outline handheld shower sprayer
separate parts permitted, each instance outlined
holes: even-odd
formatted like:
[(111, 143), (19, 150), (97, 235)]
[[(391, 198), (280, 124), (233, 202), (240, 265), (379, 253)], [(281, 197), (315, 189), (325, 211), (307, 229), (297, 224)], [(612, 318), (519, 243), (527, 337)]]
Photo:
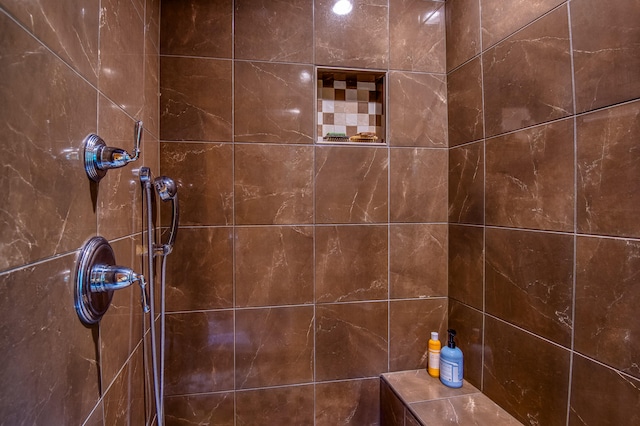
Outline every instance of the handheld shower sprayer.
[(177, 235), (179, 219), (179, 208), (177, 192), (177, 187), (174, 180), (166, 176), (160, 176), (154, 180), (154, 185), (160, 197), (163, 202), (171, 201), (172, 205), (172, 215), (170, 233), (167, 242), (163, 244), (157, 245), (156, 249), (159, 255), (168, 255), (172, 251), (175, 241)]

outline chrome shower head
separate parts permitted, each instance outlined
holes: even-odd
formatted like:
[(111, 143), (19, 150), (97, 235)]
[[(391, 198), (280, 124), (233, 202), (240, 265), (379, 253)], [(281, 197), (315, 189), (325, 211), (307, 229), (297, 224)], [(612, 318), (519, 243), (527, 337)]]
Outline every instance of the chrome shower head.
[(160, 197), (163, 201), (167, 201), (175, 199), (177, 195), (177, 187), (174, 180), (166, 176), (160, 176), (154, 180), (154, 184), (157, 190)]

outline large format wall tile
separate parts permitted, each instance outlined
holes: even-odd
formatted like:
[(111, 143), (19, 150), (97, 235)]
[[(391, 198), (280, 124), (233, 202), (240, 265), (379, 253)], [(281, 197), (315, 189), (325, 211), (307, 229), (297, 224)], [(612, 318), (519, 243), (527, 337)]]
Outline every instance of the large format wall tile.
[(166, 293), (166, 305), (167, 311), (203, 310), (221, 308), (229, 308), (233, 306), (233, 230), (227, 226), (218, 228), (180, 228), (173, 253), (181, 256), (169, 256), (167, 262)]
[(390, 298), (403, 298), (443, 296), (447, 296), (447, 249), (448, 233), (446, 224), (406, 224), (402, 225), (391, 225), (389, 231), (389, 254)]
[(614, 7), (610, 4), (595, 0), (577, 0), (570, 3), (574, 61), (577, 111), (581, 112), (640, 97), (640, 23), (640, 0), (629, 0), (618, 4)]
[(315, 64), (322, 65), (365, 68), (386, 68), (388, 64), (388, 41), (389, 37), (388, 22), (388, 0), (370, 0), (359, 2), (354, 2), (352, 11), (345, 15), (339, 15), (333, 12), (335, 1), (331, 0), (315, 0), (315, 23)]
[[(98, 49), (100, 14), (100, 0), (67, 0), (53, 3), (36, 1), (10, 0), (2, 0), (2, 6), (41, 41), (69, 64), (92, 84), (97, 84), (98, 66)], [(7, 28), (4, 22), (2, 28)], [(2, 78), (7, 78), (5, 73)]]
[(443, 149), (391, 149), (390, 154), (390, 222), (446, 222), (447, 214), (448, 172), (447, 150)]
[(573, 267), (573, 236), (568, 235), (486, 228), (486, 264), (485, 268), (486, 294), (486, 312), (565, 346), (569, 348), (571, 341), (572, 321)]
[(294, 386), (266, 389), (261, 389), (237, 392), (236, 397), (236, 426), (259, 426), (282, 425), (288, 424), (292, 425), (309, 426), (314, 426), (314, 386), (309, 384), (304, 386)]
[(386, 222), (388, 218), (388, 158), (386, 149), (363, 147), (317, 147), (316, 152), (315, 180), (316, 190), (316, 223), (357, 223)]
[(388, 74), (389, 95), (389, 145), (394, 146), (433, 147), (447, 147), (447, 119), (446, 80), (443, 76), (428, 74), (407, 73), (395, 71)]
[(0, 75), (0, 129), (3, 136), (0, 145), (0, 183), (5, 191), (3, 206), (0, 210), (0, 234), (3, 242), (0, 246), (0, 271), (74, 249), (96, 231), (96, 219), (90, 184), (83, 167), (81, 148), (85, 136), (96, 131), (97, 97), (94, 89), (6, 16), (0, 12), (0, 27), (3, 35), (0, 39)]
[(449, 297), (479, 309), (483, 309), (484, 293), (483, 283), (484, 259), (484, 228), (449, 224), (448, 272), (448, 293)]
[(513, 0), (509, 1), (495, 0), (481, 0), (482, 8), (481, 7), (482, 37), (483, 49), (486, 49), (503, 39), (510, 34), (528, 24), (560, 4), (563, 3), (563, 0)]
[(640, 379), (640, 342), (637, 337), (640, 333), (640, 322), (631, 319), (637, 317), (637, 311), (640, 301), (640, 282), (638, 278), (640, 271), (640, 242), (618, 239), (578, 237), (577, 246), (577, 266), (575, 331), (575, 350), (634, 376)]
[(313, 229), (309, 227), (245, 227), (236, 229), (235, 246), (235, 299), (237, 307), (279, 305), (312, 303), (314, 294), (313, 258), (314, 252)]
[(482, 91), (482, 72), (480, 58), (477, 58), (447, 75), (447, 109), (449, 146), (454, 146), (481, 139), (484, 135), (483, 98)]
[[(449, 299), (447, 322), (447, 327), (456, 330), (456, 342), (458, 347), (462, 350), (464, 358), (464, 380), (469, 382), (478, 389), (482, 389), (483, 349), (483, 313), (453, 299)], [(442, 335), (441, 341), (445, 340), (446, 335)]]
[(573, 113), (570, 51), (567, 7), (563, 6), (488, 50), (483, 55), (485, 118), (486, 134), (490, 136), (567, 116)]
[(480, 0), (450, 0), (446, 2), (446, 66), (448, 72), (480, 53), (481, 48), (480, 35)]
[(228, 58), (232, 58), (232, 34), (233, 0), (162, 0), (162, 5), (160, 52), (166, 55), (177, 55)]
[(263, 63), (259, 62), (237, 62), (235, 63), (234, 100), (234, 127), (235, 141), (252, 142), (299, 143), (309, 143), (313, 142), (314, 116), (313, 102), (314, 80), (314, 68), (308, 65)]
[(637, 215), (640, 204), (640, 151), (637, 146), (640, 135), (640, 101), (631, 103), (577, 117), (577, 137), (578, 197), (577, 214), (578, 228), (579, 232), (636, 237), (640, 237), (640, 224)]
[(171, 314), (166, 315), (166, 344), (165, 391), (167, 396), (194, 393), (202, 393), (234, 389), (234, 316), (232, 311), (209, 311)]
[(388, 248), (386, 226), (370, 225), (362, 226), (325, 226), (316, 228), (315, 270), (316, 274), (316, 301), (320, 303), (350, 301), (386, 299), (388, 295), (387, 270)]
[(145, 375), (143, 357), (144, 349), (139, 345), (136, 350), (124, 365), (113, 383), (109, 387), (103, 397), (104, 415), (104, 424), (109, 424), (113, 425), (120, 424), (140, 425), (145, 423), (145, 403), (149, 403), (145, 398)]
[(168, 142), (160, 144), (160, 166), (163, 174), (172, 177), (177, 184), (180, 203), (180, 225), (184, 226), (193, 225), (225, 225), (233, 223), (233, 146), (225, 144), (195, 143), (182, 143)]
[(386, 371), (388, 360), (388, 302), (373, 302), (371, 303), (355, 303), (320, 305), (316, 307), (316, 380), (321, 381), (367, 377), (377, 377), (381, 371)]
[(313, 218), (313, 148), (301, 146), (249, 145), (235, 145), (235, 224), (292, 224), (311, 223)]
[(313, 1), (309, 0), (257, 0), (236, 0), (235, 5), (235, 17), (234, 21), (235, 31), (235, 57), (241, 59), (309, 63), (313, 63)]
[(232, 63), (228, 60), (176, 57), (161, 57), (160, 100), (161, 117), (160, 134), (162, 140), (193, 141), (230, 141), (232, 136)]
[(573, 361), (573, 368), (571, 398), (569, 417), (569, 425), (597, 426), (604, 425), (640, 424), (640, 381), (603, 366), (579, 355), (575, 355)]
[(448, 196), (449, 209), (448, 214), (449, 223), (485, 224), (485, 163), (484, 158), (485, 144), (480, 142), (455, 148), (449, 151)]
[(2, 421), (8, 424), (82, 424), (93, 408), (100, 395), (99, 382), (100, 373), (98, 364), (97, 329), (86, 327), (80, 322), (75, 310), (71, 271), (74, 266), (74, 255), (69, 255), (0, 276), (0, 348), (0, 361), (3, 367), (0, 373), (0, 386), (3, 390), (0, 406)]
[(101, 0), (98, 89), (121, 107), (130, 115), (137, 118), (142, 116), (144, 99), (144, 17), (140, 16), (135, 10), (134, 4), (130, 1), (112, 0)]
[(445, 14), (444, 3), (439, 1), (403, 0), (391, 0), (389, 4), (390, 46), (389, 44), (390, 69), (445, 73)]
[(566, 425), (569, 381), (570, 353), (565, 349), (522, 331), (487, 315), (485, 319), (484, 382), (483, 392), (523, 423), (554, 426)]
[(235, 426), (234, 401), (235, 400), (233, 392), (219, 393), (165, 397), (165, 423), (169, 426), (188, 426), (196, 424), (209, 424), (219, 426)]
[(508, 226), (565, 231), (572, 231), (574, 226), (574, 143), (573, 120), (568, 119), (544, 126), (540, 126), (495, 138), (486, 140), (486, 223), (492, 225)]
[(441, 340), (445, 340), (447, 325), (447, 301), (445, 297), (428, 299), (391, 301), (389, 307), (389, 371), (396, 371), (418, 369), (425, 369), (427, 365), (428, 351), (428, 338), (431, 332), (436, 331), (443, 336)]
[(314, 364), (314, 340), (313, 336), (314, 310), (312, 306), (298, 306), (257, 309), (236, 310), (236, 329), (235, 333), (236, 351), (235, 371), (236, 377), (236, 389), (242, 389), (309, 382), (313, 380)]
[(319, 383), (315, 385), (316, 393), (315, 426), (334, 426), (340, 424), (369, 425), (377, 425), (380, 408), (380, 381), (377, 377), (372, 379), (352, 380), (346, 381)]

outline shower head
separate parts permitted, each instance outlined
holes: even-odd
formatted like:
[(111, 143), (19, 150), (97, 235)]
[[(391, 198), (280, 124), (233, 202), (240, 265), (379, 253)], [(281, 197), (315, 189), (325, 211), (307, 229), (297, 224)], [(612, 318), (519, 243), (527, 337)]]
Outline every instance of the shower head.
[(159, 195), (162, 200), (165, 201), (174, 200), (177, 195), (177, 187), (174, 180), (166, 176), (160, 176), (154, 180), (154, 184)]

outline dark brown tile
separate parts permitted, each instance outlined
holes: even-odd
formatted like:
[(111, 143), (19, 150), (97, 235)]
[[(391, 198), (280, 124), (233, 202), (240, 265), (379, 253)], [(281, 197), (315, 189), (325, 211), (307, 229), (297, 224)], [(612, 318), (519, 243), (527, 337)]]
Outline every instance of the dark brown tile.
[(445, 14), (444, 3), (439, 1), (397, 0), (389, 2), (389, 12), (390, 40), (389, 49), (391, 69), (442, 73), (446, 72), (445, 67), (445, 57), (446, 53), (445, 40)]
[(386, 222), (388, 218), (388, 150), (379, 148), (359, 147), (317, 147), (316, 152), (316, 166), (315, 173), (316, 195), (316, 223), (357, 223)]
[(448, 130), (449, 146), (454, 146), (481, 139), (484, 135), (484, 127), (482, 87), (482, 72), (480, 58), (476, 58), (447, 75), (447, 92)]
[(161, 54), (226, 58), (232, 58), (232, 34), (233, 0), (162, 0), (161, 32), (160, 48)]
[(486, 140), (486, 187), (485, 212), (487, 225), (493, 225), (564, 231), (572, 231), (574, 227), (574, 143), (573, 120), (569, 119)]
[(143, 92), (144, 99), (143, 110), (140, 118), (143, 122), (145, 130), (155, 138), (159, 138), (160, 132), (160, 93), (159, 89), (160, 79), (160, 61), (157, 49), (153, 46), (147, 31), (145, 41), (145, 64), (143, 82), (144, 85)]
[(137, 118), (142, 116), (144, 97), (144, 84), (143, 80), (145, 59), (144, 50), (145, 45), (144, 34), (144, 18), (136, 12), (134, 4), (130, 1), (108, 0), (101, 0), (100, 17), (99, 60), (98, 87), (100, 91), (121, 107), (130, 115)]
[(567, 116), (573, 113), (570, 51), (567, 7), (564, 5), (488, 50), (483, 55), (485, 122), (487, 137)]
[[(69, 64), (92, 84), (97, 84), (100, 20), (100, 1), (69, 0), (54, 3), (28, 2), (20, 0), (3, 0), (3, 7), (23, 25), (48, 47)], [(8, 28), (4, 22), (2, 23), (3, 28)], [(8, 75), (3, 73), (4, 79)]]
[(234, 419), (234, 393), (219, 393), (192, 395), (169, 397), (165, 398), (165, 422), (166, 426), (191, 426), (195, 424), (207, 424), (219, 426), (235, 426)]
[(405, 411), (405, 426), (422, 426), (422, 423), (418, 420), (416, 418), (410, 411), (406, 410)]
[(235, 34), (235, 57), (241, 59), (309, 63), (313, 63), (313, 2), (308, 0), (275, 0), (237, 0), (235, 4), (235, 18), (234, 22)]
[(380, 424), (383, 426), (405, 426), (404, 416), (405, 410), (405, 406), (391, 389), (388, 383), (384, 380), (380, 378)]
[(447, 209), (448, 173), (447, 150), (443, 149), (391, 149), (390, 154), (390, 221), (397, 222), (447, 222)]
[(450, 71), (480, 53), (481, 49), (480, 32), (480, 0), (450, 0), (446, 2), (446, 37), (447, 41), (446, 52), (446, 57), (447, 71)]
[(314, 426), (314, 386), (306, 385), (254, 390), (237, 392), (236, 397), (236, 426), (260, 426), (283, 425), (287, 424), (305, 426)]
[(374, 377), (373, 379), (355, 380), (337, 382), (319, 383), (316, 386), (315, 426), (356, 425), (378, 425), (380, 408), (380, 379)]
[(232, 137), (232, 61), (198, 58), (176, 57), (161, 57), (160, 94), (160, 135), (162, 140), (207, 141), (230, 141)]
[(388, 0), (374, 0), (354, 4), (351, 12), (345, 15), (340, 15), (333, 12), (335, 2), (331, 0), (316, 0), (315, 5), (314, 19), (315, 27), (315, 63), (319, 65), (342, 66), (365, 68), (387, 68), (388, 62), (388, 42), (389, 38), (388, 21)]
[(405, 225), (391, 225), (389, 231), (389, 250), (390, 298), (405, 298), (443, 296), (447, 296), (447, 252), (448, 230), (445, 224), (409, 224)]
[(236, 381), (236, 389), (303, 383), (312, 381), (314, 369), (314, 341), (312, 332), (314, 323), (314, 310), (312, 306), (240, 310), (236, 310), (236, 361), (235, 365)]
[(486, 263), (485, 267), (486, 295), (485, 305), (487, 313), (494, 315), (562, 345), (570, 348), (572, 328), (573, 254), (574, 238), (570, 235), (486, 228)]
[(432, 299), (390, 301), (389, 311), (389, 370), (394, 371), (417, 369), (426, 369), (428, 354), (427, 346), (431, 331), (437, 331), (444, 338), (447, 325), (447, 298), (436, 298)]
[(592, 0), (571, 1), (571, 17), (576, 97), (576, 110), (581, 112), (640, 97), (640, 80), (638, 76), (640, 69), (640, 8), (637, 1), (626, 2), (614, 5)]
[[(464, 358), (464, 381), (478, 388), (482, 388), (482, 377), (483, 329), (483, 316), (482, 312), (457, 301), (449, 298), (448, 321), (448, 327), (457, 331), (456, 344), (462, 350)], [(447, 342), (444, 334), (440, 339), (444, 347)]]
[(449, 225), (448, 274), (448, 296), (478, 309), (483, 309), (484, 257), (484, 228), (456, 225)]
[(387, 231), (387, 226), (368, 225), (370, 226), (325, 226), (316, 228), (315, 270), (316, 274), (316, 299), (318, 303), (384, 299), (388, 298), (387, 265), (388, 254)]
[(144, 381), (145, 373), (143, 365), (143, 351), (142, 346), (138, 346), (133, 355), (120, 371), (116, 379), (111, 385), (103, 397), (104, 411), (104, 424), (114, 425), (135, 424), (140, 425), (145, 423), (145, 385)]
[(509, 426), (518, 426), (523, 425), (483, 394), (478, 392), (471, 395), (466, 395), (452, 398), (416, 403), (411, 406), (414, 411), (425, 424), (439, 424), (458, 425), (479, 424)]
[(3, 422), (9, 424), (83, 424), (100, 398), (100, 382), (98, 329), (85, 327), (80, 321), (74, 308), (73, 271), (76, 257), (72, 254), (8, 273), (0, 276), (0, 349), (0, 361), (3, 368), (0, 377), (0, 388), (4, 389), (0, 404)]
[(160, 144), (160, 165), (162, 173), (174, 179), (177, 185), (180, 204), (180, 225), (184, 226), (195, 225), (227, 225), (233, 223), (233, 149), (231, 145), (224, 144), (196, 143), (179, 143), (169, 142)]
[(640, 101), (577, 117), (577, 164), (578, 170), (577, 219), (579, 232), (634, 237), (640, 236), (640, 228), (636, 213), (640, 204), (640, 152), (637, 148), (638, 140), (640, 136)]
[(167, 396), (194, 393), (202, 393), (234, 389), (234, 340), (233, 336), (234, 324), (233, 311), (209, 311), (207, 312), (178, 313), (166, 315), (166, 348), (165, 391)]
[(347, 379), (376, 376), (387, 370), (388, 354), (387, 350), (388, 342), (388, 310), (386, 302), (360, 303), (321, 305), (316, 307), (316, 380), (321, 381), (340, 379)]
[(579, 355), (575, 355), (573, 360), (571, 401), (568, 425), (575, 426), (584, 426), (632, 424), (640, 424), (640, 381), (614, 370), (608, 368)]
[(566, 425), (568, 397), (570, 356), (569, 351), (513, 327), (487, 315), (485, 319), (484, 387), (482, 392), (522, 422), (549, 425)]
[(485, 143), (480, 142), (455, 148), (449, 151), (448, 188), (448, 199), (449, 203), (448, 218), (451, 223), (484, 224), (485, 174), (484, 154)]
[[(446, 83), (444, 76), (439, 75), (410, 73), (395, 71), (388, 74), (389, 96), (388, 108), (389, 112), (389, 145), (394, 146), (433, 147), (447, 147), (447, 120)], [(424, 117), (430, 117), (426, 121)]]
[(0, 145), (0, 183), (6, 192), (0, 215), (3, 242), (0, 246), (0, 271), (75, 249), (96, 232), (96, 218), (91, 186), (83, 168), (81, 147), (84, 137), (96, 131), (97, 109), (97, 95), (94, 89), (4, 14), (0, 12), (0, 26), (3, 34), (0, 38), (0, 76), (0, 129), (3, 135)]
[(251, 145), (235, 145), (235, 224), (294, 224), (311, 223), (313, 219), (313, 147), (295, 146)]
[(314, 132), (314, 86), (313, 67), (308, 65), (264, 63), (258, 62), (243, 62), (235, 61), (234, 99), (234, 127), (235, 141), (286, 143), (312, 143)]
[(481, 16), (482, 28), (482, 37), (483, 49), (486, 49), (505, 38), (507, 36), (533, 21), (563, 2), (563, 0), (539, 0), (535, 1), (523, 0), (518, 0), (507, 2), (499, 0), (482, 0)]
[(175, 311), (200, 310), (223, 308), (229, 308), (233, 306), (233, 232), (231, 228), (180, 228), (172, 255), (168, 257), (167, 264), (166, 308), (168, 312)]
[(640, 273), (640, 241), (579, 237), (577, 243), (577, 263), (575, 331), (575, 349), (580, 352), (597, 360), (634, 376), (640, 379), (640, 340), (634, 337), (640, 333), (640, 324), (632, 318), (637, 318), (637, 308), (640, 301), (640, 286), (637, 278)]
[(247, 228), (236, 228), (235, 247), (235, 298), (237, 307), (279, 305), (312, 303), (314, 299), (313, 261), (314, 249), (313, 229), (309, 227), (251, 227)]

